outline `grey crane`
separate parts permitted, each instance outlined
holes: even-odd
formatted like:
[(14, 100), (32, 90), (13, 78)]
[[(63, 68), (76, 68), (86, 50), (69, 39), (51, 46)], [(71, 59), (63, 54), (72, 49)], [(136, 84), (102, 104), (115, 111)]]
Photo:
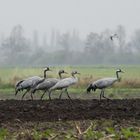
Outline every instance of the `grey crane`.
[(113, 42), (113, 38), (115, 37), (118, 38), (118, 35), (116, 34), (114, 34), (110, 36), (110, 38)]
[(68, 73), (63, 70), (59, 70), (58, 74), (60, 79), (54, 78), (50, 78), (46, 79), (42, 82), (40, 83), (31, 90), (31, 94), (33, 94), (38, 90), (43, 90), (44, 91), (41, 97), (42, 100), (44, 96), (47, 91), (52, 87), (59, 81), (62, 79), (62, 74), (65, 74), (63, 73), (68, 74)]
[(62, 90), (60, 95), (59, 98), (60, 99), (61, 99), (62, 93), (65, 92), (66, 92), (69, 99), (71, 99), (68, 93), (68, 90), (67, 90), (69, 86), (76, 84), (78, 82), (78, 78), (74, 75), (79, 74), (81, 74), (76, 71), (73, 71), (71, 74), (72, 76), (68, 78), (65, 78), (56, 83), (53, 87), (50, 88), (49, 93), (49, 98), (51, 101), (51, 96), (50, 96), (52, 91), (57, 90)]
[(116, 77), (103, 78), (96, 81), (90, 84), (89, 85), (87, 88), (87, 93), (88, 93), (92, 90), (96, 91), (96, 89), (101, 89), (100, 97), (100, 101), (102, 97), (107, 99), (109, 99), (104, 96), (104, 92), (105, 88), (112, 86), (115, 82), (120, 81), (119, 73), (121, 72), (124, 73), (121, 69), (118, 69), (116, 72)]
[[(18, 92), (22, 90), (22, 92), (25, 88), (26, 90), (23, 95), (22, 98), (23, 99), (25, 95), (29, 92), (31, 88), (35, 86), (46, 79), (47, 75), (46, 77), (46, 72), (49, 71), (51, 71), (49, 67), (46, 67), (44, 70), (44, 77), (42, 78), (38, 76), (29, 77), (29, 78), (22, 80), (16, 83), (15, 88), (15, 96), (16, 96)], [(32, 94), (31, 97), (33, 100)]]

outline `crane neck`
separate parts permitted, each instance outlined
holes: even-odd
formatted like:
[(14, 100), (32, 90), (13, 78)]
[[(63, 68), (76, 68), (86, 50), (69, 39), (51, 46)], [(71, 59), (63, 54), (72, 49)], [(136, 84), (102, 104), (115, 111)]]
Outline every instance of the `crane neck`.
[(46, 79), (47, 78), (46, 71), (47, 73), (46, 69), (44, 72), (44, 78)]
[(59, 78), (62, 79), (62, 76), (60, 72), (59, 74)]
[(116, 71), (116, 75), (119, 82), (120, 77), (119, 76), (119, 71)]
[(73, 78), (76, 78), (75, 74), (71, 73), (73, 74), (71, 74)]

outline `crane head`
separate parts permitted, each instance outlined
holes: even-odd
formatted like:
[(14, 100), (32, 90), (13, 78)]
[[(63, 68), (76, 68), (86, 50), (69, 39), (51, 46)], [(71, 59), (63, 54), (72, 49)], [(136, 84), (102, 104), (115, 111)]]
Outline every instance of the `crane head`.
[(72, 75), (79, 74), (80, 74), (80, 73), (76, 71), (72, 71), (71, 75), (72, 73)]
[(120, 69), (119, 69), (115, 72), (119, 72), (123, 73), (125, 72)]
[(53, 71), (48, 67), (47, 67), (43, 69), (45, 70), (43, 71)]
[(63, 70), (59, 70), (58, 74), (59, 73), (60, 74), (62, 73), (69, 74)]

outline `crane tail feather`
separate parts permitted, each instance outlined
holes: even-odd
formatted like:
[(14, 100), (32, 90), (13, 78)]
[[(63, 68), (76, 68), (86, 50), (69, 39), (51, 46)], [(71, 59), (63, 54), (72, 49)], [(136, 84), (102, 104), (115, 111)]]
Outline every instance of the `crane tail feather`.
[(96, 91), (97, 87), (98, 86), (90, 84), (87, 88), (87, 93), (90, 93), (91, 89), (92, 90)]
[(90, 84), (87, 88), (87, 93), (91, 93), (90, 92), (92, 89), (92, 85)]

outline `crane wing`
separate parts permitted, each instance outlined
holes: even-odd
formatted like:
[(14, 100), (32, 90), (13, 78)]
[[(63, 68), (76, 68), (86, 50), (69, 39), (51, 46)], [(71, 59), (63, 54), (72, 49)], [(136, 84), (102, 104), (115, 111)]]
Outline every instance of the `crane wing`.
[(111, 86), (113, 83), (117, 81), (117, 78), (102, 78), (104, 79), (100, 79), (94, 82), (93, 85), (95, 85), (99, 88), (103, 88)]
[(52, 89), (58, 89), (65, 88), (75, 83), (75, 78), (73, 78), (69, 77), (71, 78), (66, 78), (61, 80), (55, 84), (56, 85), (51, 88)]
[(38, 84), (36, 88), (34, 89), (39, 89), (42, 90), (40, 89), (45, 90), (43, 89), (48, 89), (56, 84), (59, 80), (60, 79), (52, 78), (48, 78), (50, 79), (45, 79), (42, 83)]
[(20, 80), (22, 81), (18, 81), (15, 85), (15, 89), (16, 88), (25, 80)]
[(30, 77), (24, 80), (20, 85), (21, 87), (27, 89), (25, 88), (30, 88), (38, 84), (43, 81), (44, 78), (43, 78), (37, 76), (33, 76), (35, 77)]

